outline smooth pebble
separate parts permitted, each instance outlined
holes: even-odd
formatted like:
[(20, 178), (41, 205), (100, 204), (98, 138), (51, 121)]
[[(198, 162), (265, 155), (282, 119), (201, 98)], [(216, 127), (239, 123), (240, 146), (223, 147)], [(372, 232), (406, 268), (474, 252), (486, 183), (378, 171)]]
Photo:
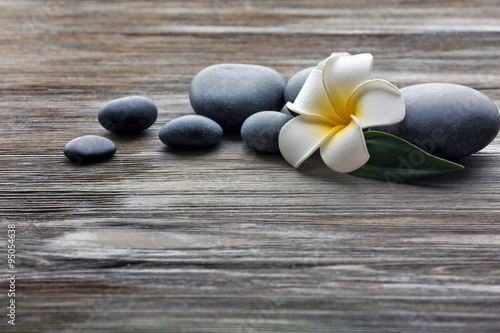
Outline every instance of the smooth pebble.
[(92, 135), (87, 135), (85, 136), (77, 137), (66, 144), (64, 148), (64, 153), (71, 161), (76, 163), (93, 162), (109, 158), (116, 152), (116, 146), (114, 142), (104, 137)]
[[(310, 67), (304, 69), (297, 73), (293, 75), (287, 83), (285, 89), (285, 105), (289, 102), (294, 103), (297, 96), (304, 85), (309, 75), (315, 67)], [(293, 110), (288, 110), (291, 115), (295, 117), (299, 115), (298, 113), (291, 111)]]
[(209, 118), (199, 115), (187, 115), (175, 119), (169, 122), (162, 127), (159, 133), (160, 140), (165, 144), (172, 147), (203, 147), (215, 145), (221, 140), (223, 133), (221, 126)]
[(241, 135), (243, 140), (251, 147), (260, 152), (275, 153), (279, 153), (278, 139), (281, 128), (294, 117), (284, 113), (275, 111), (262, 111), (257, 113), (256, 113), (246, 119), (241, 128)]
[(427, 83), (407, 87), (400, 89), (405, 100), (406, 116), (402, 122), (391, 126), (372, 128), (398, 136), (416, 145), (430, 153), (443, 158), (452, 160), (464, 157), (474, 153), (487, 146), (498, 134), (500, 127), (500, 115), (496, 106), (486, 95), (472, 88), (462, 85), (446, 83)]
[(298, 72), (291, 77), (288, 81), (286, 85), (284, 93), (285, 103), (290, 102), (294, 102), (309, 75), (315, 67), (309, 67)]
[(130, 96), (113, 100), (104, 105), (100, 110), (98, 114), (98, 119), (100, 123), (105, 129), (118, 134), (136, 134), (150, 127), (157, 120), (158, 112), (156, 105), (150, 100), (141, 96)]
[(224, 130), (239, 131), (244, 120), (256, 112), (267, 110), (281, 110), (284, 104), (284, 91), (286, 82), (280, 73), (271, 68), (257, 65), (239, 64), (216, 64), (208, 67), (200, 71), (193, 79), (190, 86), (189, 96), (192, 107), (197, 114), (209, 117), (221, 125)]

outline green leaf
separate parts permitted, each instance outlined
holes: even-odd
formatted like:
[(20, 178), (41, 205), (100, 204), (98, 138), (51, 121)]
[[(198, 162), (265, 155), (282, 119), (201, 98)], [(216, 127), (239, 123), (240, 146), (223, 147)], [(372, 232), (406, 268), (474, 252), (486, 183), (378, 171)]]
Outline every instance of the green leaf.
[(370, 157), (367, 163), (360, 168), (350, 173), (351, 175), (385, 181), (399, 182), (404, 180), (421, 178), (445, 173), (458, 170), (465, 169), (462, 165), (437, 157), (426, 152), (411, 143), (393, 135), (376, 131), (369, 131), (364, 133), (366, 143)]

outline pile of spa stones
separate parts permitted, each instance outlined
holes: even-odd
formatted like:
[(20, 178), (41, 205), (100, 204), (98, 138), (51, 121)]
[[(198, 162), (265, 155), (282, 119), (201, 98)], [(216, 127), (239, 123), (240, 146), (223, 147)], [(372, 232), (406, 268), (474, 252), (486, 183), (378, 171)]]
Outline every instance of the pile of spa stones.
[[(287, 111), (284, 104), (294, 101), (313, 67), (301, 70), (286, 82), (281, 74), (268, 67), (244, 64), (217, 64), (204, 69), (195, 76), (190, 85), (189, 97), (192, 108), (196, 114), (183, 116), (169, 122), (159, 130), (159, 138), (166, 145), (177, 148), (189, 147), (200, 148), (215, 145), (222, 139), (223, 132), (239, 132), (246, 143), (257, 151), (269, 153), (279, 153), (278, 138), (282, 126), (296, 115)], [(488, 145), (500, 131), (500, 115), (496, 106), (487, 96), (469, 87), (446, 83), (429, 83), (411, 86), (401, 89), (406, 104), (406, 118), (396, 125), (372, 129), (390, 133), (402, 138), (437, 156), (453, 160), (473, 154)], [(158, 116), (157, 106), (149, 99), (139, 96), (130, 96), (111, 101), (103, 106), (98, 113), (99, 123), (106, 129), (116, 134), (133, 135), (145, 130), (154, 124)], [(71, 161), (79, 163), (98, 161), (109, 158), (116, 152), (116, 145), (110, 140), (100, 136), (88, 135), (73, 139), (64, 147), (64, 153)]]

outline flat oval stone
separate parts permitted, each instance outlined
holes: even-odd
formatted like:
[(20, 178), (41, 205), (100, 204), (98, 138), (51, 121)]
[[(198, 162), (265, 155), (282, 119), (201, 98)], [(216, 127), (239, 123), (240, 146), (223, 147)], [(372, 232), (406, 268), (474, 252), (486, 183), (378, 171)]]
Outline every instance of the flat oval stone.
[(221, 126), (209, 118), (199, 115), (187, 115), (175, 119), (169, 122), (162, 127), (159, 133), (160, 140), (166, 145), (174, 147), (204, 147), (216, 144), (220, 141), (223, 133)]
[(260, 152), (275, 153), (279, 153), (278, 139), (281, 128), (294, 117), (284, 113), (275, 111), (262, 111), (252, 115), (246, 119), (241, 128), (241, 135), (243, 140), (251, 147)]
[(246, 118), (257, 112), (265, 110), (281, 110), (284, 104), (284, 91), (286, 82), (278, 72), (271, 68), (257, 65), (239, 64), (216, 64), (208, 67), (200, 71), (191, 82), (189, 96), (192, 107), (197, 114), (207, 116), (221, 125), (224, 130), (238, 131)]
[(115, 154), (116, 150), (116, 146), (114, 142), (104, 137), (92, 135), (87, 135), (85, 136), (78, 137), (68, 142), (64, 148), (64, 153), (71, 161), (76, 163), (93, 162), (109, 158)]
[(294, 102), (309, 75), (315, 67), (309, 67), (298, 72), (291, 77), (288, 81), (286, 85), (284, 93), (285, 103), (290, 102)]
[(138, 96), (130, 96), (113, 100), (104, 105), (100, 110), (98, 114), (98, 119), (100, 123), (105, 129), (118, 134), (135, 134), (150, 127), (157, 120), (158, 112), (156, 105), (150, 100), (144, 97)]
[(467, 156), (476, 152), (487, 146), (497, 135), (500, 129), (500, 115), (496, 106), (486, 95), (472, 88), (457, 84), (443, 83), (428, 83), (410, 86), (400, 89), (405, 100), (406, 110), (406, 117), (402, 122), (389, 126), (372, 128), (398, 136), (414, 144), (433, 155), (452, 160)]

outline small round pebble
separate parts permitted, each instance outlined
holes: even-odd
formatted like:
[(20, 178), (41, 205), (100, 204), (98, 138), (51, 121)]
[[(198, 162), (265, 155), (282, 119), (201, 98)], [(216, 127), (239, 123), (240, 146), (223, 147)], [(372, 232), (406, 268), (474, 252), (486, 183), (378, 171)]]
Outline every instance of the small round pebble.
[(221, 126), (217, 123), (209, 118), (198, 115), (187, 115), (175, 119), (164, 125), (159, 132), (159, 139), (165, 144), (172, 147), (205, 147), (215, 145), (221, 140), (223, 133)]
[(70, 141), (65, 145), (64, 150), (65, 156), (75, 163), (94, 162), (110, 158), (116, 153), (116, 146), (114, 142), (104, 137), (92, 135), (87, 135), (85, 136), (78, 137)]
[(156, 105), (150, 100), (141, 96), (130, 96), (113, 100), (104, 105), (100, 110), (98, 114), (98, 119), (100, 123), (105, 129), (118, 134), (136, 134), (150, 127), (157, 120), (158, 112)]
[(288, 81), (286, 85), (284, 93), (285, 103), (290, 102), (294, 102), (309, 75), (315, 67), (309, 67), (298, 72), (291, 77)]
[(256, 113), (246, 119), (241, 128), (241, 135), (243, 140), (251, 147), (260, 152), (275, 153), (279, 153), (278, 139), (281, 128), (294, 117), (284, 113), (275, 111), (262, 111), (257, 113)]
[(266, 66), (243, 64), (216, 64), (208, 67), (200, 71), (193, 79), (190, 86), (189, 96), (192, 107), (197, 114), (209, 117), (221, 125), (224, 130), (239, 131), (244, 120), (254, 113), (265, 110), (281, 110), (284, 104), (284, 91), (286, 82), (280, 73)]
[(462, 85), (446, 83), (425, 83), (402, 88), (401, 92), (405, 100), (406, 118), (401, 122), (391, 126), (372, 128), (398, 136), (416, 145), (430, 153), (443, 158), (452, 160), (464, 157), (474, 153), (487, 146), (497, 135), (500, 129), (500, 115), (496, 106), (490, 98), (475, 89)]

